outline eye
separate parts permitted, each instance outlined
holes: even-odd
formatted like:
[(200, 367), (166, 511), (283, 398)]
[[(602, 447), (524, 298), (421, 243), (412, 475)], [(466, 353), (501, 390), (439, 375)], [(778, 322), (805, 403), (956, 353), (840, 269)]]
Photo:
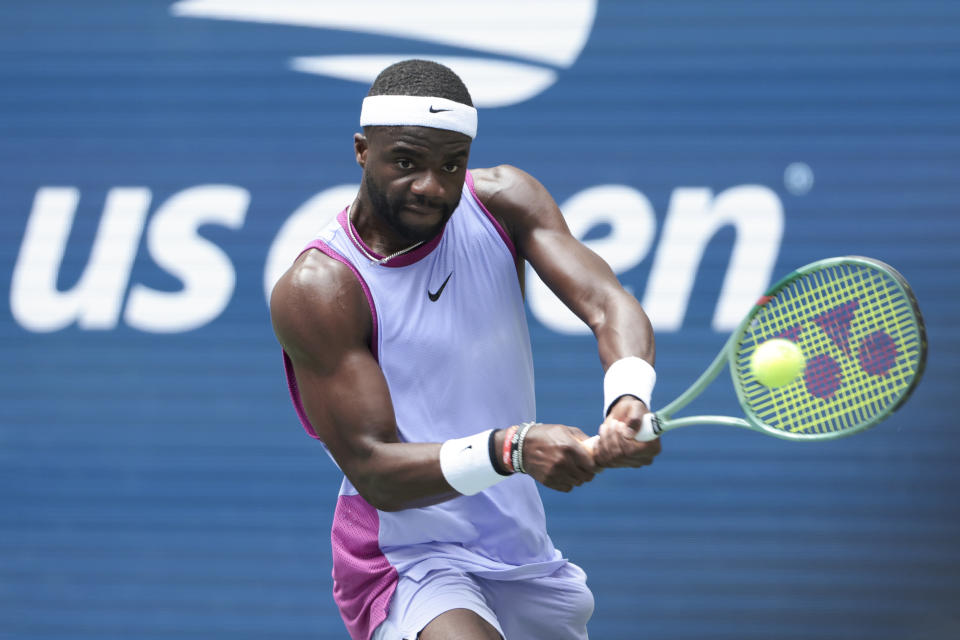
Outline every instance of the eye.
[(459, 170), (460, 166), (459, 164), (452, 163), (448, 163), (443, 166), (443, 170), (448, 173), (455, 173)]
[(395, 164), (399, 169), (404, 170), (408, 170), (413, 168), (413, 163), (408, 159), (401, 158), (396, 160)]

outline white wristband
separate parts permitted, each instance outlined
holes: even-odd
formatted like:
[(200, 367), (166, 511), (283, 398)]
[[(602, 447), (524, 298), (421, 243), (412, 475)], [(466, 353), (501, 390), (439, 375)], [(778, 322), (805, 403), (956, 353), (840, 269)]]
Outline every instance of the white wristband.
[(643, 401), (649, 410), (651, 407), (650, 400), (656, 380), (656, 373), (653, 367), (646, 361), (638, 357), (630, 356), (621, 359), (613, 363), (607, 370), (604, 377), (604, 419), (609, 412), (613, 404), (624, 395), (632, 395)]
[(492, 429), (463, 438), (447, 440), (442, 444), (439, 456), (443, 476), (455, 490), (464, 495), (473, 495), (499, 482), (508, 477), (497, 472), (490, 457), (489, 442)]

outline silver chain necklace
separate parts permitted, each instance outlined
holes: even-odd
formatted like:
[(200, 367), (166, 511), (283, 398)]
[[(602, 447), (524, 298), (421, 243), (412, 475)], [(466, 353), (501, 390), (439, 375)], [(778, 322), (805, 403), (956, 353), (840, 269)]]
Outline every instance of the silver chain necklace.
[(354, 208), (354, 202), (351, 206), (348, 212), (348, 220), (347, 231), (349, 236), (353, 242), (360, 250), (373, 264), (382, 265), (395, 258), (411, 251), (422, 245), (424, 241), (419, 241), (412, 245), (383, 258), (378, 258), (371, 254), (366, 248), (364, 244), (358, 237), (354, 230), (354, 226), (352, 222), (352, 215)]

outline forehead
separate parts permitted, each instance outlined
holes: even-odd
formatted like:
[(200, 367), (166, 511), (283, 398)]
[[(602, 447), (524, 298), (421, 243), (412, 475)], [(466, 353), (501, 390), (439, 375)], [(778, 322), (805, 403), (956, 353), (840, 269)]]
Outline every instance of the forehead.
[(401, 149), (425, 153), (435, 153), (445, 155), (468, 152), (472, 141), (469, 137), (458, 132), (421, 126), (372, 126), (366, 128), (367, 138), (371, 145), (383, 150)]

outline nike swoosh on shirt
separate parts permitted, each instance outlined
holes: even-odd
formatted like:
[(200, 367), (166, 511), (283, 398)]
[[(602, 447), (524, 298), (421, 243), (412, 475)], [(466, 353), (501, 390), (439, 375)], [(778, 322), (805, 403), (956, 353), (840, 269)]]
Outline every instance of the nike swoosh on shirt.
[(434, 302), (438, 300), (449, 280), (452, 275), (452, 270), (440, 287), (435, 293), (433, 292), (427, 291), (430, 301)]

